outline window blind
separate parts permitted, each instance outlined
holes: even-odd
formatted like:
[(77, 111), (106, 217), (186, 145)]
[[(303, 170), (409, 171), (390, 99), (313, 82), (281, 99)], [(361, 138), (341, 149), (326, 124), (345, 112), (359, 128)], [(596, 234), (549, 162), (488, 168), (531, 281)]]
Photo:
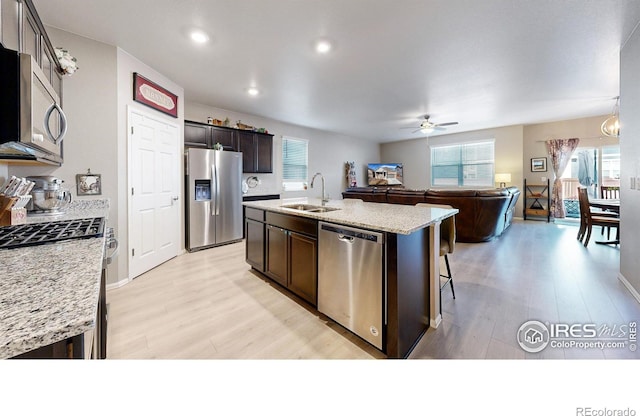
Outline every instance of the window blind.
[(494, 141), (489, 141), (449, 145), (443, 146), (435, 146), (431, 148), (431, 163), (432, 177), (431, 182), (432, 186), (494, 186)]
[(285, 190), (300, 190), (305, 189), (308, 176), (308, 140), (283, 137), (282, 151), (283, 171), (283, 186)]

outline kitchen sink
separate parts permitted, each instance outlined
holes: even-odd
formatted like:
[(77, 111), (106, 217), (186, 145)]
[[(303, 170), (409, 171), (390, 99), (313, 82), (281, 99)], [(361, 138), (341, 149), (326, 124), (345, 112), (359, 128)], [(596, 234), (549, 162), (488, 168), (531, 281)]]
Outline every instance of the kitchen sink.
[(283, 205), (282, 208), (292, 209), (295, 210), (307, 212), (322, 213), (334, 211), (340, 209), (338, 208), (320, 206), (305, 204), (292, 204), (288, 205)]

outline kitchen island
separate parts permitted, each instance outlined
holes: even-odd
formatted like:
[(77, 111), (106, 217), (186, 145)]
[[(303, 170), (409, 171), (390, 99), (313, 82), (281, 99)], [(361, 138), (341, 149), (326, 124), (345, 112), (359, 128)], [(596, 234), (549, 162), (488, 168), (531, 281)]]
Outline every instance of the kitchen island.
[[(383, 246), (381, 282), (382, 290), (380, 309), (382, 328), (370, 328), (375, 337), (379, 337), (379, 346), (365, 338), (389, 357), (398, 358), (406, 357), (429, 326), (437, 327), (441, 320), (439, 298), (439, 225), (442, 220), (456, 214), (458, 210), (362, 202), (358, 200), (331, 201), (323, 206), (320, 200), (303, 198), (245, 202), (246, 260), (254, 269), (284, 287), (321, 311), (318, 305), (318, 289), (323, 287), (322, 273), (318, 274), (325, 263), (332, 263), (331, 258), (318, 256), (318, 248), (323, 238), (319, 231), (319, 225), (325, 224), (350, 227), (382, 233)], [(370, 293), (357, 293), (359, 299), (367, 299)], [(345, 276), (353, 273), (345, 270)], [(357, 264), (352, 270), (358, 270)]]
[[(98, 306), (100, 301), (105, 235), (98, 237), (86, 238), (12, 249), (0, 249), (0, 358), (23, 357), (27, 358), (66, 355), (75, 358), (88, 358), (91, 342), (87, 343), (96, 327)], [(72, 205), (64, 214), (54, 217), (38, 216), (29, 218), (29, 223), (37, 223), (96, 217), (107, 217), (109, 204), (106, 200), (94, 201), (83, 201)]]

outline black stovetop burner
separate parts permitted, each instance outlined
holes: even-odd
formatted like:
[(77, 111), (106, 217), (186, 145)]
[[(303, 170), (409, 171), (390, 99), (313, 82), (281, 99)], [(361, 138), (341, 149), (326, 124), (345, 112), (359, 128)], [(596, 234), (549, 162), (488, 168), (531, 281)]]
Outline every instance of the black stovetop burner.
[(0, 248), (15, 248), (52, 243), (73, 239), (97, 237), (102, 237), (104, 233), (104, 217), (98, 217), (96, 218), (79, 219), (27, 224), (1, 227), (0, 228)]

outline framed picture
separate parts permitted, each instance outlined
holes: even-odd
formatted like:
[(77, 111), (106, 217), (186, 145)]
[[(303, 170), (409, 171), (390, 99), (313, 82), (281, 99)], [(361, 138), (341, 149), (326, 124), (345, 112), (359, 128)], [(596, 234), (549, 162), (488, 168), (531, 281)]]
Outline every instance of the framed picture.
[(547, 170), (547, 161), (546, 157), (542, 157), (544, 158), (532, 158), (531, 161), (531, 171), (534, 172), (546, 172)]
[(77, 190), (77, 196), (92, 195), (101, 195), (101, 174), (93, 174), (89, 171), (88, 173), (84, 174), (76, 174)]
[(133, 75), (133, 85), (134, 89), (133, 98), (134, 100), (176, 118), (178, 117), (178, 96), (165, 89), (157, 84), (134, 72)]

